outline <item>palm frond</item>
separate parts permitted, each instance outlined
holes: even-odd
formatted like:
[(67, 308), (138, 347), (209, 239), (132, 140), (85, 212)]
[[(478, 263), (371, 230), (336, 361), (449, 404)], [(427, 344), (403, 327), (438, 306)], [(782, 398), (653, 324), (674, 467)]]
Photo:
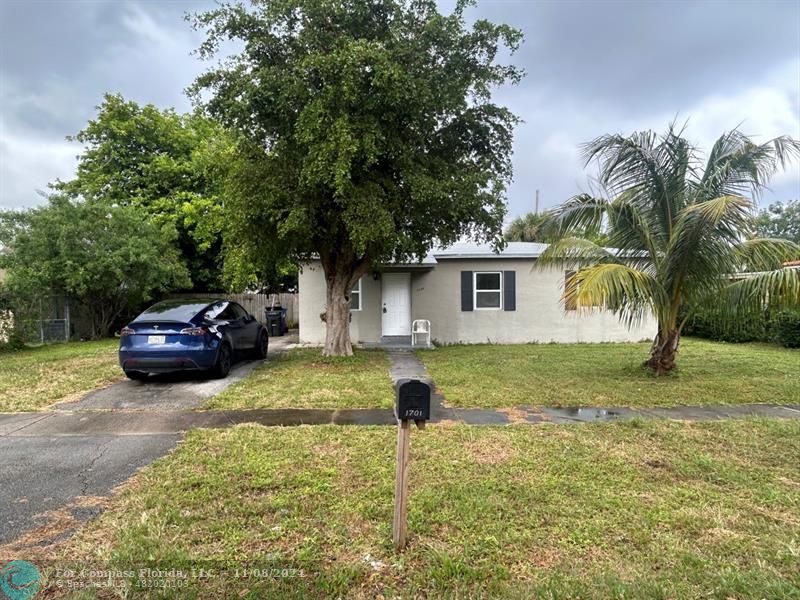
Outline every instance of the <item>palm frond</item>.
[(752, 274), (746, 274), (739, 280), (727, 286), (720, 298), (718, 306), (723, 314), (735, 318), (740, 315), (752, 314), (753, 312), (767, 309), (794, 308), (800, 308), (800, 268), (793, 267)]
[(549, 212), (557, 225), (559, 237), (571, 237), (575, 231), (597, 230), (601, 228), (608, 205), (606, 200), (597, 198), (587, 194), (580, 194), (573, 197)]
[[(582, 147), (587, 166), (593, 159), (599, 162), (599, 181), (615, 196), (626, 193), (630, 201), (651, 213), (654, 218), (648, 219), (661, 225), (655, 234), (665, 240), (670, 236), (673, 213), (671, 205), (670, 187), (675, 188), (675, 181), (669, 182), (667, 175), (676, 169), (672, 159), (681, 160), (684, 156), (687, 169), (692, 151), (687, 143), (683, 152), (683, 143), (679, 141), (671, 128), (661, 144), (653, 131), (636, 132), (629, 136), (613, 135), (602, 136)], [(666, 148), (672, 144), (672, 153)]]
[(696, 150), (682, 135), (684, 130), (676, 131), (673, 123), (664, 137), (659, 147), (661, 157), (659, 161), (662, 167), (665, 190), (665, 197), (661, 203), (661, 211), (659, 215), (663, 231), (671, 233), (675, 220), (682, 209), (691, 202), (688, 183), (692, 179), (696, 177), (697, 160), (696, 155)]
[(601, 136), (582, 146), (586, 166), (594, 160), (598, 161), (600, 169), (600, 182), (615, 194), (646, 181), (651, 187), (663, 190), (663, 180), (659, 172), (659, 166), (655, 155), (656, 135), (653, 131), (635, 132), (629, 138), (618, 134)]
[(752, 238), (745, 241), (736, 246), (735, 251), (738, 259), (741, 263), (743, 270), (754, 272), (778, 269), (786, 262), (800, 258), (800, 245), (792, 241), (780, 238)]
[(735, 250), (740, 243), (742, 229), (752, 220), (749, 212), (750, 200), (736, 196), (724, 196), (690, 205), (683, 209), (677, 220), (675, 229), (662, 265), (661, 276), (667, 288), (681, 289), (684, 294), (690, 297), (704, 296), (720, 289), (724, 282), (723, 277), (740, 269), (740, 260)]
[(562, 266), (568, 268), (579, 268), (583, 266), (600, 262), (614, 262), (618, 260), (614, 253), (589, 240), (573, 237), (558, 240), (550, 244), (533, 265), (537, 269), (544, 269), (554, 266)]
[(735, 195), (726, 195), (693, 204), (687, 207), (683, 212), (691, 218), (695, 215), (700, 218), (693, 222), (702, 225), (718, 226), (726, 220), (733, 227), (741, 228), (747, 225), (751, 219), (751, 210), (754, 205), (752, 201), (744, 197)]
[(634, 201), (632, 197), (636, 192), (630, 193), (626, 191), (613, 200), (607, 209), (611, 234), (609, 244), (630, 254), (645, 251), (652, 262), (656, 263), (663, 252), (659, 247), (660, 243), (658, 228), (649, 218), (649, 211), (644, 211), (639, 204)]
[(759, 145), (738, 130), (733, 130), (723, 134), (714, 145), (708, 159), (703, 176), (696, 187), (696, 195), (700, 200), (726, 195), (752, 196), (757, 198), (766, 187), (771, 177), (780, 169), (785, 169), (791, 161), (800, 157), (800, 142), (787, 136), (780, 136)]
[(572, 305), (584, 310), (599, 306), (604, 306), (615, 312), (628, 327), (641, 323), (645, 318), (666, 302), (666, 293), (655, 277), (651, 273), (618, 263), (604, 263), (585, 268), (576, 273), (565, 287), (563, 298), (565, 305)]

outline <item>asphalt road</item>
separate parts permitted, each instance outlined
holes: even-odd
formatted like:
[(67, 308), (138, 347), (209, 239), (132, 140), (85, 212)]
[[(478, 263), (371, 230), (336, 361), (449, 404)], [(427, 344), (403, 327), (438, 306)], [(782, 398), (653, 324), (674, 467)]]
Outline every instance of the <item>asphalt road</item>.
[[(0, 437), (0, 540), (0, 544), (7, 543), (27, 531), (48, 521), (47, 512), (59, 509), (81, 496), (104, 496), (127, 479), (138, 469), (169, 451), (180, 437), (176, 434), (130, 435)], [(82, 520), (94, 516), (90, 510), (74, 516)]]

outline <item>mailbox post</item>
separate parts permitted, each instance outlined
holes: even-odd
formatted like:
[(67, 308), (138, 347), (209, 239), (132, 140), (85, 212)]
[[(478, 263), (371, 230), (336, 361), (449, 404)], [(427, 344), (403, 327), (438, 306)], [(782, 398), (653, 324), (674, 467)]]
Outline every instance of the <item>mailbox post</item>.
[(424, 429), (425, 422), (430, 419), (430, 386), (422, 381), (411, 379), (400, 379), (396, 384), (395, 415), (398, 421), (398, 432), (397, 439), (395, 501), (393, 525), (393, 542), (396, 549), (401, 550), (405, 547), (407, 534), (407, 514), (408, 476), (410, 457), (410, 424), (413, 420), (419, 429)]

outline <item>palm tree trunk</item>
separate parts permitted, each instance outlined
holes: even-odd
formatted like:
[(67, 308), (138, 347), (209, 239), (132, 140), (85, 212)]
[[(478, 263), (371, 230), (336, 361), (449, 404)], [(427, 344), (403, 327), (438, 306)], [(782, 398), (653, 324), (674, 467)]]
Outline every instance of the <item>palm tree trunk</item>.
[(653, 371), (656, 376), (659, 376), (668, 373), (675, 368), (680, 338), (680, 331), (677, 329), (670, 329), (664, 334), (660, 329), (651, 347), (650, 358), (646, 361), (645, 365)]

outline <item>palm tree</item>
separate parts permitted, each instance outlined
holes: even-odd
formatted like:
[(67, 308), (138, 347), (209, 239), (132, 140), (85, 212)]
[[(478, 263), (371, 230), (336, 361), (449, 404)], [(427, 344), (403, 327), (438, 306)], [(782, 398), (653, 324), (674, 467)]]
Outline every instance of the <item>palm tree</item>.
[(524, 215), (516, 217), (509, 225), (504, 234), (505, 241), (536, 242), (547, 242), (551, 236), (550, 228), (552, 230), (553, 219), (550, 213), (544, 212), (541, 213), (531, 212)]
[[(539, 265), (574, 264), (579, 269), (565, 288), (562, 300), (577, 307), (608, 306), (630, 327), (652, 313), (659, 324), (646, 365), (658, 375), (671, 371), (675, 366), (682, 326), (695, 310), (712, 302), (733, 319), (750, 310), (762, 310), (767, 306), (800, 305), (800, 270), (782, 268), (783, 261), (800, 256), (800, 246), (788, 240), (755, 237), (756, 200), (774, 173), (800, 154), (800, 143), (784, 135), (759, 145), (737, 130), (725, 133), (716, 141), (703, 166), (701, 154), (672, 126), (660, 137), (651, 131), (635, 133), (629, 137), (605, 134), (582, 147), (587, 165), (596, 160), (605, 198), (579, 194), (553, 211), (560, 233), (559, 239), (548, 248)], [(576, 236), (575, 232), (595, 229), (606, 223), (610, 249)], [(745, 277), (733, 277), (745, 270), (752, 272)]]
[[(504, 237), (506, 241), (532, 242), (547, 243), (558, 239), (559, 234), (558, 223), (552, 212), (530, 212), (514, 219), (505, 230)], [(602, 229), (594, 228), (585, 228), (574, 232), (578, 236), (584, 239), (588, 239), (598, 244), (603, 244), (608, 240)]]

